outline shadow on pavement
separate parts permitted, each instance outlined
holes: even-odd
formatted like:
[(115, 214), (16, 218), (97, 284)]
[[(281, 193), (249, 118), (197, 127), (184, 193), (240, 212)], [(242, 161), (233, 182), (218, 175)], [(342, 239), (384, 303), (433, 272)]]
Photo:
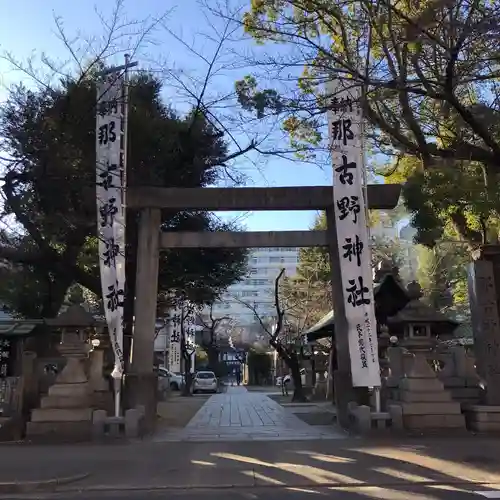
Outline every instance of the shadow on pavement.
[(10, 475), (19, 470), (36, 470), (39, 477), (45, 473), (53, 477), (60, 471), (75, 470), (90, 474), (88, 478), (61, 490), (120, 491), (131, 489), (170, 489), (174, 491), (202, 489), (270, 489), (302, 492), (315, 490), (311, 495), (341, 491), (371, 498), (407, 499), (409, 489), (416, 489), (410, 498), (417, 500), (449, 497), (459, 499), (461, 495), (471, 491), (500, 489), (500, 439), (465, 438), (461, 439), (425, 439), (400, 442), (353, 439), (322, 441), (226, 442), (198, 443), (194, 442), (150, 443), (143, 442), (119, 446), (90, 445), (86, 446), (44, 446), (4, 447), (1, 454), (0, 481), (12, 481)]

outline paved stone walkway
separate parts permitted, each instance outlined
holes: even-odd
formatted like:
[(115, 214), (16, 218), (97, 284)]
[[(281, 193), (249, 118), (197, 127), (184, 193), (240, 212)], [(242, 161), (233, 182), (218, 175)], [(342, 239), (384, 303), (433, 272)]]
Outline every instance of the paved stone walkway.
[(249, 392), (243, 387), (228, 387), (227, 392), (211, 396), (183, 430), (167, 429), (154, 436), (153, 441), (159, 442), (168, 441), (217, 441), (221, 440), (234, 441), (257, 440), (289, 440), (338, 439), (346, 437), (345, 433), (334, 425), (324, 426), (311, 426), (301, 420), (290, 411), (284, 408), (263, 393), (255, 392)]

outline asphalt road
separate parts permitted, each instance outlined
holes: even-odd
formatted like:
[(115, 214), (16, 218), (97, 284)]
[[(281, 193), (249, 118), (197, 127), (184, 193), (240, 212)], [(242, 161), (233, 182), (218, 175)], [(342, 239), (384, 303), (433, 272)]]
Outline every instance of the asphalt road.
[[(141, 490), (114, 491), (63, 493), (52, 494), (48, 493), (40, 493), (29, 495), (0, 496), (1, 500), (31, 500), (35, 499), (44, 500), (307, 500), (311, 499), (354, 500), (358, 499), (401, 500), (477, 500), (483, 498), (500, 498), (500, 494), (497, 496), (481, 495), (474, 492), (446, 486), (438, 487), (410, 487), (401, 485), (397, 488), (381, 488), (375, 487), (334, 489), (328, 488), (309, 488), (297, 489), (276, 487), (270, 488), (232, 489), (209, 489), (165, 490), (161, 491)], [(487, 492), (488, 488), (480, 488)]]

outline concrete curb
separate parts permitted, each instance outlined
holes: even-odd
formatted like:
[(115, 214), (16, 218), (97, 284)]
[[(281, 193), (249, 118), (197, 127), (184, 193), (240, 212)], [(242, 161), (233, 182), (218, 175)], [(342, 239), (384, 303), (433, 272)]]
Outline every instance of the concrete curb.
[(87, 478), (91, 475), (88, 473), (82, 473), (69, 476), (37, 481), (24, 481), (0, 482), (0, 494), (27, 493), (31, 493), (39, 491), (48, 491), (57, 489), (60, 486), (67, 485)]
[(102, 491), (105, 492), (134, 491), (145, 491), (210, 490), (245, 489), (268, 489), (291, 488), (314, 488), (343, 489), (356, 487), (362, 489), (377, 487), (387, 488), (396, 487), (403, 485), (409, 485), (413, 487), (444, 486), (481, 486), (485, 485), (490, 486), (495, 483), (484, 481), (466, 481), (462, 480), (450, 481), (420, 481), (414, 482), (402, 480), (376, 483), (365, 483), (361, 484), (356, 482), (339, 483), (337, 482), (311, 482), (306, 484), (303, 482), (293, 482), (282, 484), (265, 484), (255, 483), (251, 484), (237, 483), (208, 484), (162, 485), (125, 485), (121, 484), (113, 485), (94, 485), (84, 486), (79, 488), (73, 487), (58, 489), (57, 493), (90, 492)]

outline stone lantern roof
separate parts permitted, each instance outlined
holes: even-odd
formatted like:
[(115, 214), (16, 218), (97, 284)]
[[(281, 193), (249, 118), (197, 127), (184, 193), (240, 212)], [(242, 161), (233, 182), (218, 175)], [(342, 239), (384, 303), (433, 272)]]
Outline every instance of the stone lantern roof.
[(445, 335), (449, 335), (459, 326), (459, 322), (451, 319), (447, 316), (421, 300), (422, 294), (420, 285), (416, 282), (412, 282), (408, 284), (407, 290), (410, 301), (399, 311), (394, 315), (387, 319), (387, 324), (391, 325), (429, 324), (433, 336)]
[(49, 326), (57, 328), (85, 328), (95, 326), (100, 326), (105, 324), (105, 322), (98, 320), (82, 306), (78, 304), (73, 304), (65, 311), (55, 318), (45, 320)]

